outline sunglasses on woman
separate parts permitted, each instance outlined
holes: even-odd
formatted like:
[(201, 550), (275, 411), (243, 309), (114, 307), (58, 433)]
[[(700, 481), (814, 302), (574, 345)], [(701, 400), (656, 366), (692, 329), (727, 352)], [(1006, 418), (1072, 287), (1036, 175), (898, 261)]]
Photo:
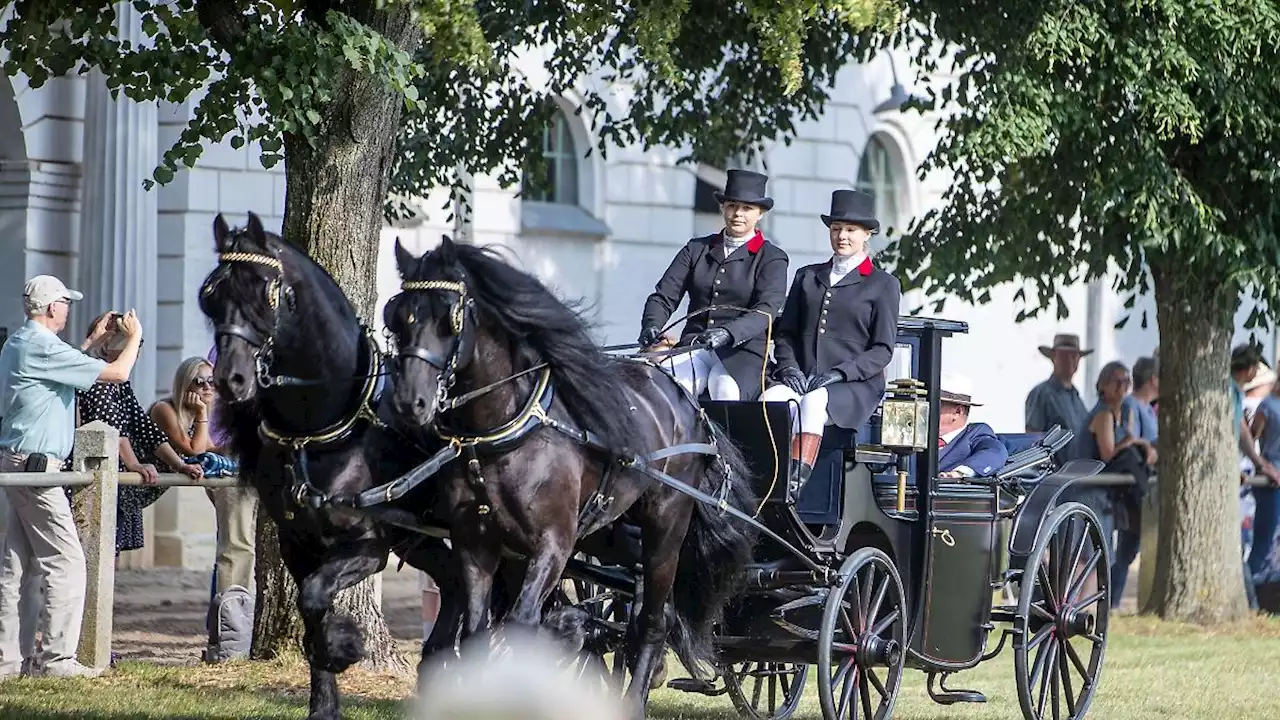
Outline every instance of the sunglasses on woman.
[(213, 378), (197, 377), (192, 380), (192, 384), (196, 387), (201, 388), (208, 388), (213, 387), (214, 383)]

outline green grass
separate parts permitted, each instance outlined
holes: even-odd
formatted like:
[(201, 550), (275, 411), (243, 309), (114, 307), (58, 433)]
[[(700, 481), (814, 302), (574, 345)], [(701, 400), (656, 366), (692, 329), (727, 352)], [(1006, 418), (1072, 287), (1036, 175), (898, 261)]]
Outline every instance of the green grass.
[[(1100, 693), (1088, 715), (1101, 720), (1145, 720), (1149, 718), (1230, 720), (1280, 717), (1280, 620), (1260, 619), (1212, 631), (1140, 618), (1114, 618)], [(0, 720), (109, 720), (175, 718), (258, 718), (298, 720), (306, 715), (306, 671), (301, 665), (286, 663), (236, 663), (215, 667), (169, 667), (125, 662), (108, 677), (90, 680), (17, 680), (0, 683)], [(989, 697), (986, 705), (935, 706), (927, 697), (922, 673), (908, 673), (894, 717), (909, 720), (1021, 718), (1013, 675), (1011, 651), (1001, 657), (952, 679), (949, 685), (980, 690)], [(405, 698), (412, 692), (410, 679), (350, 671), (341, 678), (345, 704), (343, 716), (359, 720), (402, 718)], [(706, 698), (663, 689), (652, 696), (649, 717), (661, 720), (707, 720), (737, 717), (727, 697)], [(812, 683), (797, 719), (821, 718)]]

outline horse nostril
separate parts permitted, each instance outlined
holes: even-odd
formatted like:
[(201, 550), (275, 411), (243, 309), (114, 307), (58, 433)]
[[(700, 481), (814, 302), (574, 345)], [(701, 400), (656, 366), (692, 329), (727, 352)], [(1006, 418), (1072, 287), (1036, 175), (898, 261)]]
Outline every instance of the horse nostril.
[(414, 399), (413, 407), (415, 411), (420, 413), (425, 411), (427, 407), (427, 401), (421, 396), (419, 396)]
[(228, 379), (228, 384), (233, 388), (239, 389), (245, 385), (245, 379), (243, 375), (239, 373), (233, 373)]

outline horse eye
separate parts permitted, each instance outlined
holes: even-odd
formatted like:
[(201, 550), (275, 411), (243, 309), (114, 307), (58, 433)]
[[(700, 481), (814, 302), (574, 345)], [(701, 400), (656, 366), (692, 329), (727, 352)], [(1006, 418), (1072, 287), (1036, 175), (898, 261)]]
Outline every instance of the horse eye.
[(410, 312), (406, 319), (407, 323), (412, 324), (416, 322), (416, 319), (414, 313)]

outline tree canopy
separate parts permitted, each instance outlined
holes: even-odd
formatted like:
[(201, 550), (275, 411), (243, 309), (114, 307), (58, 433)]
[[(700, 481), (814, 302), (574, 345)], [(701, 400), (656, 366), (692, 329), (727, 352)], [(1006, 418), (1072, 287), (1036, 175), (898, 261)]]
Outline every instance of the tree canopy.
[[(180, 168), (194, 166), (207, 142), (259, 143), (268, 168), (283, 159), (285, 136), (317, 137), (342, 132), (341, 115), (332, 112), (339, 74), (354, 71), (374, 77), (403, 98), (404, 112), (387, 209), (393, 217), (408, 210), (402, 200), (458, 181), (459, 173), (495, 173), (504, 185), (516, 182), (525, 168), (540, 166), (540, 134), (554, 108), (551, 97), (575, 90), (593, 121), (601, 152), (613, 143), (690, 147), (692, 159), (719, 160), (793, 131), (797, 121), (820, 112), (834, 77), (869, 32), (893, 27), (900, 10), (893, 0), (749, 0), (740, 4), (706, 0), (651, 0), (644, 2), (393, 0), (338, 1), (334, 0), (136, 0), (147, 42), (135, 47), (115, 37), (115, 2), (74, 0), (16, 0), (14, 16), (0, 36), (8, 55), (7, 73), (25, 72), (34, 88), (55, 76), (97, 67), (112, 88), (134, 99), (180, 102), (207, 87), (179, 141), (166, 151), (152, 179), (166, 184)], [(410, 6), (421, 33), (420, 50), (410, 53), (359, 19), (398, 6)], [(531, 66), (543, 76), (525, 76)]]
[(1220, 288), (1229, 303), (1246, 289), (1260, 299), (1263, 312), (1250, 319), (1252, 326), (1280, 309), (1280, 243), (1276, 242), (1280, 207), (1280, 80), (1274, 70), (1280, 55), (1280, 5), (1266, 0), (1133, 0), (1109, 3), (944, 1), (912, 3), (898, 41), (918, 43), (921, 71), (954, 73), (958, 78), (931, 99), (960, 109), (945, 122), (944, 138), (921, 170), (956, 173), (940, 205), (926, 214), (897, 248), (909, 282), (928, 291), (984, 302), (993, 286), (1010, 281), (1025, 282), (1034, 292), (1019, 291), (1024, 317), (1056, 303), (1059, 318), (1066, 313), (1058, 288), (1084, 278), (1097, 279), (1116, 269), (1116, 290), (1131, 294), (1151, 291), (1150, 267), (1186, 268)]

